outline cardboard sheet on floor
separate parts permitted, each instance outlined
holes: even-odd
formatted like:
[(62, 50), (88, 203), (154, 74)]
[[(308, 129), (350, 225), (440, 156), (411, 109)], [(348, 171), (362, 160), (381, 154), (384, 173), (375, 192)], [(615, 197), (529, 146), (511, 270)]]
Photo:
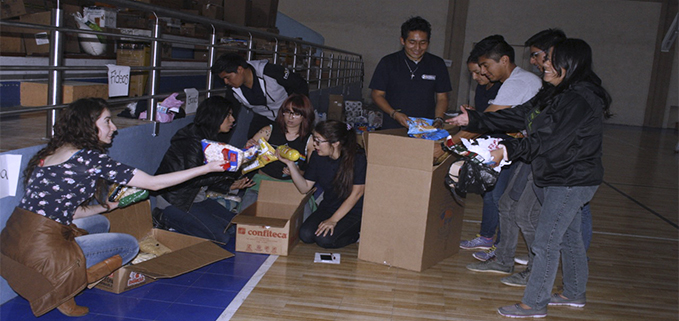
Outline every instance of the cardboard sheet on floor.
[(133, 236), (138, 240), (142, 240), (146, 236), (151, 235), (159, 242), (172, 250), (172, 252), (135, 265), (127, 265), (116, 271), (98, 284), (97, 288), (111, 292), (120, 293), (152, 282), (161, 278), (172, 278), (234, 255), (208, 240), (201, 238), (153, 228), (151, 216), (150, 202), (146, 200), (121, 209), (117, 209), (105, 215), (111, 223), (111, 232), (127, 233)]

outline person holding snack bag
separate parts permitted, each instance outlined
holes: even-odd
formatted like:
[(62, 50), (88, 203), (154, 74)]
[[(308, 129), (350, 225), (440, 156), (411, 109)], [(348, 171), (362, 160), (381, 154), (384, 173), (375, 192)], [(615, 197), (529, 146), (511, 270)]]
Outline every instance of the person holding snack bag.
[(221, 162), (213, 162), (185, 170), (167, 174), (152, 176), (140, 170), (113, 160), (106, 153), (117, 128), (111, 120), (111, 113), (106, 102), (98, 98), (84, 98), (71, 103), (61, 111), (54, 127), (54, 134), (46, 146), (30, 159), (24, 172), (26, 192), (0, 234), (2, 259), (0, 273), (17, 293), (28, 300), (35, 315), (39, 316), (55, 308), (67, 316), (84, 316), (90, 311), (87, 307), (78, 306), (73, 298), (89, 284), (94, 284), (134, 258), (139, 249), (136, 239), (131, 235), (120, 233), (108, 233), (110, 222), (101, 214), (117, 207), (118, 202), (109, 202), (103, 199), (107, 181), (148, 190), (157, 190), (180, 183), (198, 176), (223, 171)]
[(324, 191), (323, 199), (318, 208), (301, 226), (299, 234), (300, 240), (306, 243), (314, 243), (324, 248), (340, 248), (356, 242), (359, 237), (362, 213), (367, 163), (364, 150), (357, 144), (355, 132), (346, 123), (330, 120), (316, 125), (313, 134), (313, 141), (314, 151), (311, 155), (307, 169), (303, 174), (293, 161), (283, 158), (279, 159), (288, 166), (294, 184), (301, 193), (307, 193), (316, 185)]
[[(247, 178), (235, 179), (232, 173), (207, 173), (178, 185), (163, 189), (157, 197), (157, 207), (154, 211), (154, 219), (161, 227), (172, 228), (181, 233), (201, 237), (227, 244), (232, 235), (225, 230), (235, 214), (220, 204), (217, 200), (207, 197), (207, 191), (212, 190), (226, 195), (230, 190), (250, 187), (254, 184)], [(206, 158), (202, 141), (207, 140), (218, 140), (220, 134), (228, 133), (234, 125), (235, 121), (233, 114), (234, 102), (219, 96), (214, 96), (205, 100), (199, 105), (193, 122), (178, 131), (171, 140), (170, 146), (164, 156), (155, 174), (170, 173), (200, 166), (205, 163)]]
[[(313, 150), (311, 134), (315, 117), (313, 106), (306, 96), (299, 94), (292, 94), (284, 101), (273, 125), (265, 126), (247, 142), (245, 147), (248, 148), (257, 144), (259, 139), (264, 139), (273, 147), (278, 149), (282, 147), (292, 150), (291, 154), (298, 154), (299, 161), (293, 159), (301, 170), (305, 170), (307, 165), (306, 158)], [(274, 161), (261, 168), (252, 178), (255, 185), (245, 191), (240, 204), (240, 211), (257, 201), (259, 183), (263, 180), (290, 180), (290, 169), (282, 162)]]
[[(586, 253), (581, 232), (581, 208), (591, 200), (603, 179), (602, 147), (604, 119), (610, 117), (610, 96), (601, 85), (601, 80), (592, 69), (592, 49), (584, 40), (569, 38), (555, 44), (548, 50), (543, 63), (544, 71), (542, 77), (547, 84), (529, 101), (514, 108), (483, 114), (462, 109), (462, 114), (448, 121), (454, 125), (465, 126), (467, 131), (480, 132), (491, 130), (527, 130), (525, 138), (503, 141), (498, 149), (490, 151), (494, 160), (520, 160), (530, 163), (533, 176), (533, 188), (542, 206), (530, 251), (534, 254), (532, 268), (521, 303), (498, 308), (498, 313), (507, 317), (546, 317), (548, 306), (559, 306), (584, 307), (586, 303), (586, 286), (589, 272)], [(551, 293), (561, 259), (563, 272), (563, 293)]]

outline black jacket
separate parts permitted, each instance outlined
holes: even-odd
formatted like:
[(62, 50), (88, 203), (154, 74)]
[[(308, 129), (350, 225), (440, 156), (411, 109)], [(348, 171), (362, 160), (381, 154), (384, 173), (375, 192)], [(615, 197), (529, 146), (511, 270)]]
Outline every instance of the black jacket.
[[(195, 125), (192, 123), (181, 129), (172, 137), (170, 146), (163, 158), (155, 175), (174, 172), (203, 165), (205, 161), (201, 143), (202, 138), (200, 132)], [(211, 190), (227, 194), (234, 179), (233, 173), (212, 173), (197, 177), (180, 184), (159, 191), (160, 195), (166, 200), (173, 205), (184, 211), (188, 211), (199, 192), (202, 186), (206, 186)]]
[(527, 138), (502, 142), (507, 149), (509, 159), (531, 163), (535, 184), (540, 187), (549, 186), (592, 186), (601, 184), (603, 178), (602, 151), (604, 107), (605, 103), (600, 93), (600, 88), (588, 82), (578, 82), (553, 98), (547, 107), (540, 111), (536, 108), (536, 97), (524, 104), (492, 113), (481, 114), (470, 110), (468, 131), (481, 132), (492, 130), (512, 131), (527, 130)]

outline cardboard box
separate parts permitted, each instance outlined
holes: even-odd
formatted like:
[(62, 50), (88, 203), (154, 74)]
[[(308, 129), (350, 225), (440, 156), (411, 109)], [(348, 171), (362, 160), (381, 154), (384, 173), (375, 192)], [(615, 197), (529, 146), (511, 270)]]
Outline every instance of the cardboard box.
[(224, 21), (230, 23), (242, 26), (248, 26), (250, 22), (252, 7), (252, 0), (224, 0), (223, 9), (223, 15)]
[(344, 100), (342, 95), (329, 94), (329, 102), (327, 116), (327, 120), (333, 120), (344, 121)]
[[(143, 44), (121, 44), (117, 50), (116, 55), (116, 64), (126, 66), (150, 66), (150, 46)], [(146, 85), (148, 81), (148, 72), (144, 71), (131, 71), (129, 90), (129, 97), (144, 96)]]
[(0, 19), (4, 19), (8, 18), (15, 17), (26, 14), (25, 4), (23, 0), (3, 0), (0, 3)]
[(93, 22), (97, 25), (102, 28), (110, 28), (114, 29), (117, 28), (117, 9), (105, 7), (98, 7), (95, 6), (91, 7), (83, 7), (83, 16)]
[(21, 35), (24, 29), (16, 27), (5, 27), (3, 26), (0, 30), (0, 53), (25, 53), (23, 39)]
[(224, 0), (198, 0), (198, 7), (199, 15), (206, 17), (211, 19), (222, 20), (224, 12)]
[(313, 190), (305, 195), (300, 193), (293, 183), (286, 182), (270, 181), (264, 180), (261, 184), (257, 201), (232, 219), (232, 223), (237, 225), (236, 243), (235, 247), (236, 251), (256, 253), (261, 253), (286, 256), (299, 241), (299, 231), (303, 218), (304, 207), (313, 193)]
[[(108, 99), (108, 84), (104, 83), (69, 81), (64, 81), (62, 85), (62, 103), (66, 104), (81, 98), (94, 97)], [(46, 106), (48, 101), (48, 86), (47, 82), (21, 82), (20, 87), (20, 101), (22, 106), (27, 107)]]
[(186, 235), (153, 228), (151, 215), (150, 202), (146, 200), (121, 209), (117, 209), (104, 215), (109, 219), (111, 225), (110, 232), (127, 233), (140, 240), (151, 234), (160, 243), (170, 248), (172, 252), (135, 265), (126, 265), (105, 278), (96, 287), (109, 292), (120, 293), (149, 283), (161, 278), (172, 278), (234, 255), (206, 239)]
[[(40, 54), (48, 54), (50, 50), (50, 32), (43, 29), (23, 29), (25, 49), (27, 55)], [(24, 15), (20, 17), (20, 21), (26, 23), (44, 25), (51, 25), (52, 11), (45, 11), (36, 13)], [(80, 45), (78, 39), (77, 34), (73, 33), (64, 33), (64, 38), (65, 42), (64, 49), (66, 53), (80, 53)], [(62, 5), (64, 22), (64, 26), (70, 28), (77, 29), (75, 20), (70, 13), (79, 12), (81, 7), (72, 5)]]
[(253, 27), (264, 28), (275, 28), (278, 9), (278, 0), (252, 0), (252, 6), (249, 26)]
[(456, 203), (443, 181), (455, 157), (448, 157), (441, 165), (433, 166), (432, 156), (436, 142), (428, 140), (407, 137), (405, 128), (370, 132), (368, 136), (368, 161), (363, 213), (358, 259), (420, 272), (458, 252), (464, 208)]

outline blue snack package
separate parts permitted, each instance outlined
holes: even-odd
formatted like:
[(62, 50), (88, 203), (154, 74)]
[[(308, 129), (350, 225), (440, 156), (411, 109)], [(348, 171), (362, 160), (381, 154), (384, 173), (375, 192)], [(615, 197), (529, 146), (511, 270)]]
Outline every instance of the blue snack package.
[[(433, 126), (433, 119), (414, 117), (409, 117), (409, 128), (407, 134), (410, 135), (422, 134), (435, 132), (439, 129)], [(445, 137), (448, 135), (444, 136)]]

